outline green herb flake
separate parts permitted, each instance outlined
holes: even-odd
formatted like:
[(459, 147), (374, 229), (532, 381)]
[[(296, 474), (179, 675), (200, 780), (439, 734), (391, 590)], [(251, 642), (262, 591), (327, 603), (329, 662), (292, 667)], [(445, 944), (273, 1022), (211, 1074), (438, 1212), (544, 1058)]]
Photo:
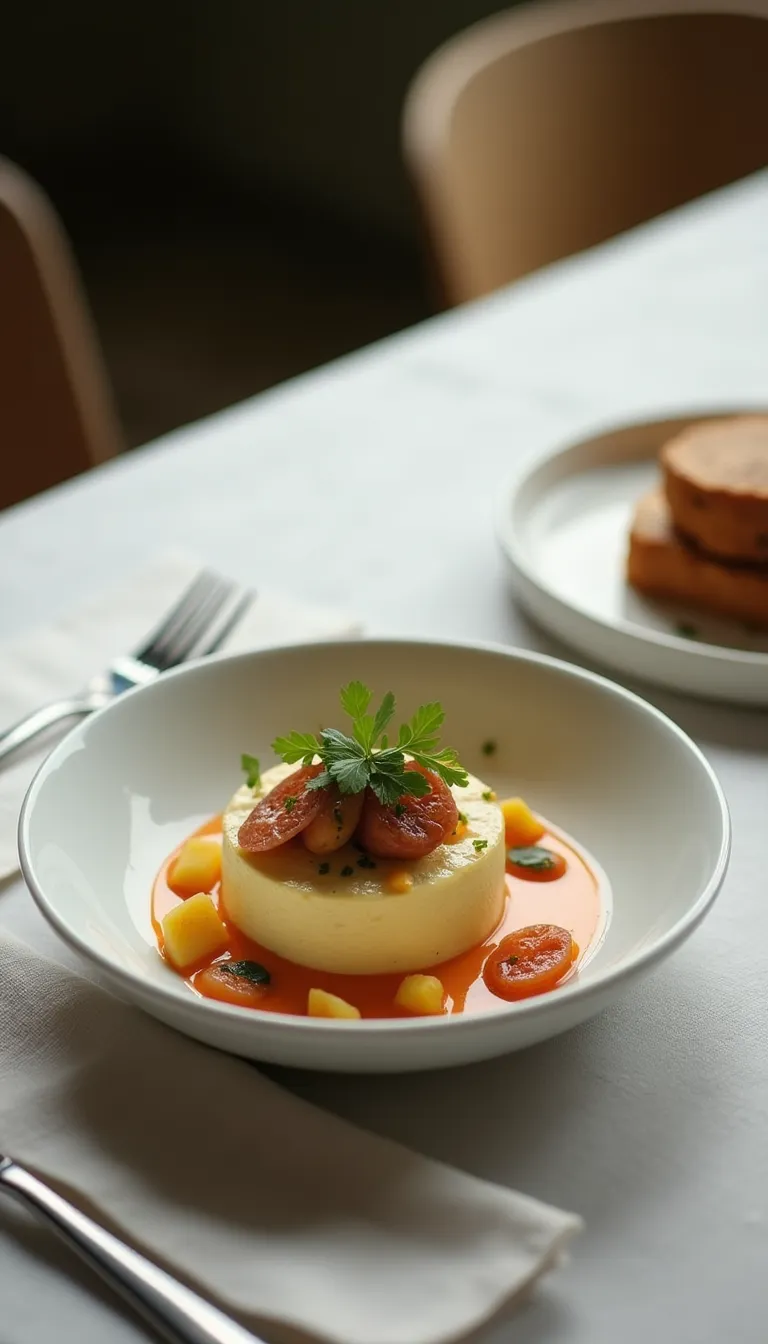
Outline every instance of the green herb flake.
[(373, 693), (359, 681), (352, 681), (340, 693), (342, 707), (352, 721), (351, 736), (334, 728), (323, 728), (318, 736), (295, 732), (276, 738), (271, 747), (286, 763), (308, 765), (318, 756), (324, 769), (306, 784), (307, 791), (314, 791), (335, 783), (342, 794), (357, 794), (369, 786), (382, 805), (396, 806), (405, 795), (421, 797), (431, 792), (429, 782), (420, 771), (406, 770), (406, 754), (423, 769), (437, 774), (448, 787), (468, 785), (468, 777), (453, 749), (439, 747), (439, 732), (445, 717), (441, 704), (434, 702), (421, 706), (408, 723), (401, 724), (394, 746), (384, 734), (395, 712), (395, 696), (387, 691), (375, 713), (369, 713)]
[(495, 801), (496, 797), (494, 790), (484, 790), (482, 793), (482, 800), (486, 802), (490, 802)]
[(675, 633), (681, 637), (693, 640), (699, 639), (699, 632), (696, 626), (685, 622), (680, 622), (675, 627)]
[(244, 752), (241, 756), (241, 768), (246, 776), (246, 785), (250, 788), (258, 788), (261, 783), (260, 763), (258, 758)]
[(468, 817), (466, 813), (459, 811), (458, 814), (458, 822), (463, 825), (468, 825)]
[(395, 803), (394, 814), (398, 819), (404, 815), (406, 811), (406, 807), (401, 803)]
[(488, 847), (488, 843), (487, 839), (476, 839), (472, 842), (474, 850), (479, 853)]
[(287, 796), (284, 801), (284, 808), (286, 812), (290, 814), (295, 807), (298, 800), (296, 796)]
[(515, 965), (519, 961), (519, 957), (515, 954), (504, 959), (501, 964), (511, 967)]
[(497, 749), (497, 745), (495, 741), (491, 739), (488, 739), (482, 743), (481, 750), (482, 754), (486, 756), (491, 756), (495, 754)]
[(360, 868), (367, 869), (375, 869), (377, 866), (376, 862), (367, 854), (363, 853), (357, 862)]
[(268, 970), (261, 964), (252, 960), (241, 960), (221, 963), (221, 969), (228, 974), (246, 980), (250, 983), (262, 987), (269, 985), (271, 981), (271, 976)]
[(345, 865), (341, 870), (341, 877), (348, 877), (353, 875), (354, 871), (353, 867), (349, 865)]
[(507, 854), (508, 861), (515, 866), (535, 871), (545, 871), (551, 869), (555, 866), (555, 858), (551, 851), (539, 846), (530, 846), (508, 849)]
[(330, 862), (322, 862), (319, 866), (318, 871), (320, 875), (327, 875), (330, 871)]

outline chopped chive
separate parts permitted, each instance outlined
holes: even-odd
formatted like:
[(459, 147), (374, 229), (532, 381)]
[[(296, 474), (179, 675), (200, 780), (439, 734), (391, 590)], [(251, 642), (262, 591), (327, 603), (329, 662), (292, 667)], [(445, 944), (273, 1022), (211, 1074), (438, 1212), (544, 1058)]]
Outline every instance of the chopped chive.
[(487, 839), (476, 839), (472, 841), (473, 847), (478, 853), (487, 848), (488, 843)]
[(353, 875), (354, 871), (353, 867), (349, 865), (345, 865), (341, 870), (341, 877), (347, 877)]
[(358, 860), (358, 866), (365, 869), (375, 869), (377, 866), (376, 862), (367, 854), (363, 853)]
[(495, 800), (496, 796), (494, 790), (484, 790), (482, 793), (482, 797), (483, 801), (490, 802)]
[(221, 963), (221, 969), (228, 974), (248, 981), (253, 984), (260, 986), (267, 986), (271, 980), (270, 972), (258, 962), (250, 960), (239, 960)]
[(698, 628), (691, 624), (684, 622), (679, 622), (675, 628), (675, 632), (681, 637), (695, 640), (699, 638)]
[(330, 864), (327, 862), (322, 862), (319, 866), (318, 871), (320, 875), (327, 875), (330, 871)]
[(493, 755), (497, 749), (497, 745), (495, 741), (489, 738), (488, 740), (484, 741), (481, 748), (482, 754), (489, 756)]
[(555, 858), (551, 851), (539, 846), (527, 846), (508, 849), (507, 854), (508, 861), (516, 866), (535, 871), (546, 871), (552, 869), (555, 865)]

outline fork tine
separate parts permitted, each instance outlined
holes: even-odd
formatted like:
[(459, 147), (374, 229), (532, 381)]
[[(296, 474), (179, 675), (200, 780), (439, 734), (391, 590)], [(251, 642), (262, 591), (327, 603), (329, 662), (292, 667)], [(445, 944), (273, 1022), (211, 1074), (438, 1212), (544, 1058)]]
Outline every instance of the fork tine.
[(155, 661), (154, 665), (159, 671), (163, 671), (190, 657), (198, 642), (216, 619), (229, 598), (235, 586), (231, 581), (219, 577), (215, 587), (210, 590), (194, 610), (190, 611), (185, 621), (177, 627), (171, 636), (163, 637), (158, 641), (154, 650)]
[(229, 635), (239, 623), (257, 596), (254, 591), (237, 588), (233, 592), (231, 600), (226, 604), (219, 618), (212, 627), (208, 627), (201, 637), (187, 653), (186, 658), (196, 658), (211, 654), (219, 650)]
[(169, 639), (173, 639), (189, 617), (207, 597), (218, 582), (217, 576), (210, 571), (204, 570), (199, 572), (183, 593), (175, 605), (163, 618), (145, 643), (133, 656), (140, 661), (155, 666), (155, 661), (159, 651)]

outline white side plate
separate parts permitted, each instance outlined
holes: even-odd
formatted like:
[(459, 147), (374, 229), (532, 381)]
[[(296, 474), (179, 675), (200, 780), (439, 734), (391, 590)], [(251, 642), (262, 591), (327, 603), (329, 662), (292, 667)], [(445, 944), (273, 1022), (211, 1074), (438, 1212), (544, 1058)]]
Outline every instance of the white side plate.
[(690, 423), (722, 416), (701, 413), (615, 429), (556, 451), (526, 466), (505, 493), (498, 525), (499, 540), (510, 566), (519, 598), (534, 619), (586, 655), (628, 675), (676, 690), (737, 703), (768, 705), (768, 634), (752, 633), (740, 623), (722, 620), (690, 607), (646, 600), (627, 586), (625, 575), (628, 530), (635, 501), (658, 480), (657, 454), (664, 441)]

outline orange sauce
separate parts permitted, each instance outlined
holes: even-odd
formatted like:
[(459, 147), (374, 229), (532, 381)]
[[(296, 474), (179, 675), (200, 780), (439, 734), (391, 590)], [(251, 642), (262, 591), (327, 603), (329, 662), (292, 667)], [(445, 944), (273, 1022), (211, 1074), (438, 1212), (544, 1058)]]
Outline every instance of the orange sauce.
[[(507, 935), (524, 926), (543, 923), (555, 924), (568, 929), (579, 952), (560, 984), (574, 976), (601, 927), (603, 914), (598, 879), (577, 849), (555, 833), (549, 831), (536, 843), (561, 855), (566, 860), (566, 872), (556, 881), (543, 882), (506, 874), (507, 896), (504, 913), (498, 926), (483, 943), (456, 958), (421, 970), (438, 976), (445, 989), (445, 1012), (452, 1013), (493, 1011), (510, 1006), (488, 989), (481, 974), (487, 955)], [(230, 933), (229, 951), (214, 959), (213, 965), (231, 958), (259, 961), (270, 973), (271, 983), (258, 1004), (261, 1011), (306, 1015), (308, 991), (320, 987), (356, 1006), (364, 1018), (393, 1018), (410, 1016), (394, 1004), (394, 997), (404, 974), (343, 975), (309, 969), (286, 960), (244, 936), (226, 917), (218, 885), (211, 894)], [(161, 955), (163, 949), (162, 918), (182, 900), (171, 888), (167, 878), (181, 846), (167, 858), (154, 883), (152, 902), (152, 922)], [(218, 816), (197, 829), (196, 835), (221, 836), (222, 818)], [(195, 993), (195, 975), (203, 967), (196, 967), (185, 978)]]

